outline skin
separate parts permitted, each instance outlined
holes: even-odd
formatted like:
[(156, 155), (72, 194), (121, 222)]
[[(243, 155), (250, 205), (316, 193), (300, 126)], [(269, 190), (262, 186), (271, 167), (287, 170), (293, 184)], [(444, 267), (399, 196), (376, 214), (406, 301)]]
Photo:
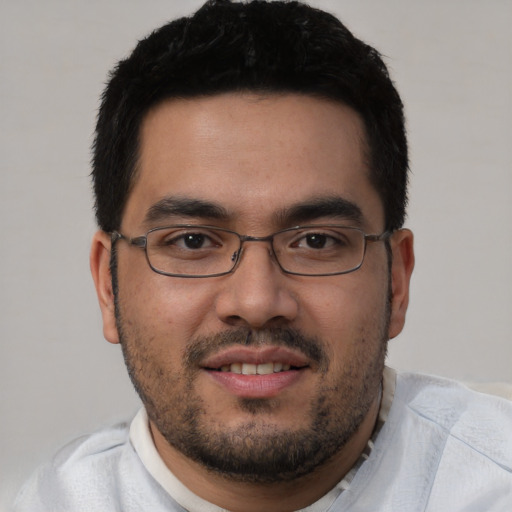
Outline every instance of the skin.
[[(354, 273), (327, 277), (292, 276), (281, 271), (264, 243), (248, 243), (235, 272), (218, 278), (186, 279), (162, 276), (150, 270), (143, 251), (118, 240), (118, 299), (116, 308), (109, 265), (111, 245), (109, 235), (98, 231), (93, 240), (90, 263), (103, 316), (105, 338), (112, 343), (122, 343), (126, 361), (147, 408), (155, 444), (164, 462), (183, 483), (201, 497), (231, 511), (283, 510), (282, 497), (286, 496), (286, 510), (296, 510), (314, 502), (339, 482), (358, 458), (372, 432), (379, 408), (381, 375), (387, 341), (402, 331), (408, 302), (409, 284), (414, 262), (411, 231), (399, 230), (391, 237), (392, 260), (391, 271), (384, 243), (368, 243), (364, 264)], [(295, 224), (285, 215), (295, 206), (335, 196), (358, 206), (359, 218), (332, 213), (308, 219), (308, 223), (335, 223), (358, 227), (373, 235), (384, 230), (384, 210), (378, 194), (370, 184), (365, 156), (365, 137), (361, 118), (347, 106), (325, 100), (291, 94), (264, 96), (234, 93), (192, 100), (170, 100), (154, 108), (143, 121), (138, 175), (127, 202), (120, 231), (130, 237), (142, 235), (150, 228), (176, 223), (212, 224), (254, 236), (264, 236)], [(262, 350), (281, 346), (277, 329), (298, 331), (324, 355), (319, 360), (299, 348), (285, 348), (306, 365), (298, 377), (285, 387), (255, 400), (235, 394), (203, 368), (204, 361), (222, 352), (220, 337), (243, 333), (228, 346), (240, 347), (249, 332), (253, 341), (246, 349), (255, 359)], [(333, 450), (314, 466), (275, 476), (270, 482), (211, 469), (184, 448), (191, 416), (195, 417), (195, 439), (209, 437), (220, 446), (230, 443), (235, 453), (257, 454), (289, 438), (300, 444), (301, 435), (311, 435), (319, 402), (325, 404), (322, 445), (333, 439)], [(223, 208), (223, 218), (169, 214), (148, 218), (150, 207), (170, 196), (208, 201)], [(193, 359), (190, 347), (209, 347), (209, 355)]]

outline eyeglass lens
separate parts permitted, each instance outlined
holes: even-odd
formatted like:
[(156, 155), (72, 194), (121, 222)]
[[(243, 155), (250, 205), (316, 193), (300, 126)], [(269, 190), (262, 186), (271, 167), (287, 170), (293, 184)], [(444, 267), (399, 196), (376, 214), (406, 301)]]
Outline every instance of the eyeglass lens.
[[(242, 245), (252, 240), (242, 241), (240, 235), (231, 231), (201, 226), (175, 226), (152, 230), (147, 235), (146, 251), (148, 260), (153, 269), (161, 273), (180, 276), (205, 276), (228, 273), (235, 267), (240, 256)], [(365, 234), (357, 228), (330, 226), (313, 226), (293, 228), (279, 232), (268, 238), (278, 262), (282, 269), (287, 272), (305, 275), (317, 275), (343, 273), (356, 269), (361, 265), (364, 256), (365, 244)]]

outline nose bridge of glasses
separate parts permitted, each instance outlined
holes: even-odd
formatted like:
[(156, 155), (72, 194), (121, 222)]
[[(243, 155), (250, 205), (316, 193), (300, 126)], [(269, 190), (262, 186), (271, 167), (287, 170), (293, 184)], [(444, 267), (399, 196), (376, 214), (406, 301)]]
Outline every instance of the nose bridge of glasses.
[(275, 235), (271, 235), (260, 237), (253, 236), (249, 235), (239, 235), (240, 240), (242, 245), (245, 242), (266, 242), (268, 241), (272, 243), (274, 236)]
[(235, 262), (237, 267), (244, 252), (244, 247), (246, 242), (268, 242), (268, 252), (270, 256), (273, 260), (276, 260), (276, 256), (275, 251), (273, 245), (273, 241), (274, 235), (259, 237), (248, 235), (239, 235), (240, 245), (239, 249), (231, 257), (232, 261)]

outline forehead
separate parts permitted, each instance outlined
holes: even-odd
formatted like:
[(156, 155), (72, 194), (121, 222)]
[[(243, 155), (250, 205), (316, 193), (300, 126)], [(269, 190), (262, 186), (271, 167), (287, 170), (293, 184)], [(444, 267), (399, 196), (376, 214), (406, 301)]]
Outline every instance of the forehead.
[(367, 218), (382, 215), (380, 201), (369, 180), (366, 158), (366, 144), (363, 124), (358, 114), (343, 104), (304, 95), (261, 95), (231, 93), (209, 97), (166, 101), (149, 112), (141, 126), (138, 170), (136, 180), (128, 200), (123, 222), (141, 226), (151, 206), (168, 197), (206, 201), (221, 206), (230, 216), (256, 224), (266, 222), (279, 210), (319, 198), (336, 196), (357, 203)]

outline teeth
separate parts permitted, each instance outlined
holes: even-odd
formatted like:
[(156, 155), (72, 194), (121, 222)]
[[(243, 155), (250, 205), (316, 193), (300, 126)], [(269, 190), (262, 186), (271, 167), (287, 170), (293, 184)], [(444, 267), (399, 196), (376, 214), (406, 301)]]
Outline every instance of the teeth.
[(274, 364), (272, 363), (267, 363), (265, 364), (259, 364), (257, 367), (257, 374), (260, 375), (266, 375), (274, 373)]
[(241, 374), (242, 374), (242, 365), (238, 363), (233, 363), (235, 364), (231, 364), (229, 368), (232, 373)]
[(250, 375), (267, 375), (284, 371), (289, 371), (291, 367), (290, 364), (277, 363), (273, 363), (268, 363), (257, 364), (245, 363), (234, 363), (230, 365), (225, 365), (220, 368), (220, 372), (229, 372), (237, 374)]
[(253, 364), (244, 363), (243, 365), (242, 363), (242, 374), (247, 375), (256, 375), (257, 373), (257, 365)]

